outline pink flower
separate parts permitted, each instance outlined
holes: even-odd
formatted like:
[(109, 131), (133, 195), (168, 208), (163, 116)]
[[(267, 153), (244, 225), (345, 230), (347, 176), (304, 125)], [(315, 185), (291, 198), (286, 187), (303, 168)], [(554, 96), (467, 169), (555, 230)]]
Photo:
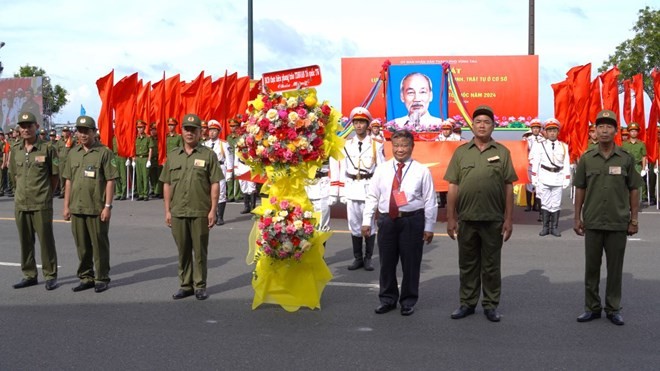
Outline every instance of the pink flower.
[(274, 205), (275, 204), (277, 203), (277, 197), (273, 196), (271, 198), (270, 196), (269, 202)]
[(310, 224), (305, 224), (304, 227), (304, 233), (306, 234), (310, 234), (314, 232), (314, 226)]
[(294, 234), (296, 231), (296, 227), (292, 224), (288, 224), (286, 227), (286, 233), (289, 234)]
[(289, 140), (294, 140), (296, 139), (298, 135), (294, 129), (292, 129), (288, 131), (287, 136)]
[(280, 203), (280, 208), (283, 209), (288, 209), (290, 204), (288, 200), (282, 200)]
[(288, 117), (288, 112), (285, 110), (279, 110), (278, 113), (280, 119), (286, 122)]
[(274, 229), (276, 233), (281, 233), (282, 229), (282, 225), (279, 223), (277, 223), (273, 225), (273, 229)]
[(300, 260), (302, 256), (302, 252), (297, 252), (294, 254), (294, 258), (297, 260)]

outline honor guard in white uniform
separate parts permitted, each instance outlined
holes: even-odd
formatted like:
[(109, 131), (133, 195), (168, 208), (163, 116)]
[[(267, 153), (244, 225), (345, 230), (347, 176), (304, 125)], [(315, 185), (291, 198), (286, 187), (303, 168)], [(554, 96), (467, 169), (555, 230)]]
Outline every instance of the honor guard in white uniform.
[(211, 149), (217, 156), (218, 161), (223, 174), (223, 178), (219, 183), (219, 192), (218, 205), (216, 211), (216, 225), (220, 226), (224, 224), (224, 215), (227, 199), (227, 189), (226, 182), (233, 180), (231, 175), (234, 161), (234, 155), (228, 143), (220, 139), (219, 135), (221, 131), (221, 124), (216, 120), (210, 120), (208, 123), (209, 139), (202, 144)]
[[(535, 146), (545, 141), (545, 137), (541, 133), (542, 126), (541, 121), (537, 118), (531, 119), (530, 125), (531, 135), (527, 136), (528, 158), (528, 178), (531, 182), (532, 176), (532, 156), (534, 152), (532, 150)], [(526, 205), (525, 211), (541, 211), (540, 202), (537, 191), (532, 183), (528, 183), (526, 186)], [(538, 218), (541, 219), (541, 213)]]
[(348, 269), (353, 270), (363, 267), (367, 270), (373, 270), (371, 260), (375, 245), (376, 231), (375, 218), (371, 219), (371, 236), (364, 237), (366, 246), (363, 254), (363, 238), (361, 230), (363, 223), (362, 217), (369, 184), (377, 165), (385, 161), (382, 145), (370, 137), (367, 132), (368, 126), (372, 119), (370, 112), (364, 107), (356, 107), (351, 111), (350, 119), (354, 127), (355, 136), (345, 142), (344, 157), (340, 166), (342, 170), (339, 181), (344, 183), (344, 194), (346, 198), (348, 226), (352, 236), (353, 255), (355, 259)]
[(561, 235), (558, 229), (558, 224), (561, 206), (562, 190), (566, 188), (570, 185), (570, 159), (568, 145), (556, 139), (557, 138), (560, 126), (560, 122), (553, 117), (545, 121), (545, 130), (547, 139), (539, 144), (534, 146), (532, 158), (532, 181), (541, 199), (542, 211), (541, 209), (543, 227), (539, 235), (542, 236), (549, 234), (560, 237)]
[(317, 228), (322, 231), (329, 231), (330, 213), (330, 171), (329, 162), (326, 162), (321, 168), (317, 169), (314, 179), (308, 181), (305, 187), (306, 193), (312, 204), (315, 212), (321, 212), (321, 217), (317, 224)]
[(445, 121), (444, 121), (442, 125), (441, 126), (441, 132), (436, 139), (436, 141), (460, 141), (461, 139), (460, 135), (453, 133), (453, 126), (452, 121), (454, 121), (453, 119), (449, 119)]

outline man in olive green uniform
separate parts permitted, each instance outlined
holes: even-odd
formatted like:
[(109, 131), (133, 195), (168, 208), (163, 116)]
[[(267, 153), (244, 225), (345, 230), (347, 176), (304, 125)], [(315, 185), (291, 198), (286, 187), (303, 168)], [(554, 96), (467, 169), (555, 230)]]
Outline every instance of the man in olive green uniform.
[(610, 322), (622, 326), (624, 322), (620, 312), (622, 273), (627, 236), (636, 234), (638, 230), (639, 190), (642, 180), (635, 168), (635, 161), (630, 154), (616, 145), (614, 139), (618, 125), (615, 113), (606, 109), (597, 114), (596, 124), (599, 140), (599, 146), (588, 151), (580, 158), (574, 176), (573, 184), (576, 188), (575, 203), (574, 230), (580, 236), (585, 236), (585, 312), (577, 318), (577, 322), (587, 322), (601, 317), (602, 306), (599, 294), (600, 269), (604, 250), (607, 263), (607, 276), (605, 298), (605, 311)]
[[(14, 127), (8, 140), (9, 142), (10, 149), (7, 155), (7, 168), (9, 168), (9, 164), (11, 160), (12, 152), (14, 147), (23, 142), (23, 141), (19, 132), (19, 127), (18, 125)], [(15, 185), (13, 177), (9, 176), (9, 170), (7, 170), (8, 176), (7, 182), (8, 184), (6, 191), (8, 197), (14, 197), (14, 189)]]
[(74, 293), (92, 288), (98, 293), (107, 290), (110, 281), (109, 274), (110, 269), (109, 254), (110, 245), (108, 236), (114, 189), (114, 181), (118, 176), (115, 157), (111, 150), (96, 140), (96, 125), (92, 117), (86, 116), (80, 116), (76, 121), (76, 126), (80, 143), (70, 151), (63, 173), (66, 180), (63, 216), (65, 220), (71, 220), (72, 231), (80, 262), (77, 272), (80, 281), (79, 285), (73, 288)]
[(512, 232), (513, 184), (518, 178), (514, 170), (509, 150), (491, 138), (495, 123), (493, 111), (489, 106), (479, 106), (472, 115), (474, 138), (469, 142), (458, 147), (453, 155), (444, 178), (450, 183), (447, 201), (447, 231), (450, 238), (455, 239), (458, 231), (460, 282), (460, 307), (450, 315), (452, 319), (463, 318), (474, 313), (482, 289), (483, 291), (482, 305), (487, 319), (493, 322), (500, 322), (500, 314), (496, 311), (500, 301), (501, 285), (501, 249), (504, 241), (508, 240)]
[[(56, 146), (59, 160), (60, 168), (64, 169), (66, 165), (66, 160), (68, 156), (70, 149), (76, 145), (76, 140), (72, 137), (70, 129), (68, 126), (63, 126), (62, 131), (61, 138), (57, 142)], [(65, 182), (63, 176), (63, 172), (60, 172), (60, 191), (59, 198), (64, 198), (64, 188)]]
[(137, 190), (138, 196), (137, 200), (149, 201), (149, 181), (148, 172), (151, 165), (150, 159), (152, 155), (152, 143), (149, 137), (145, 133), (146, 123), (142, 120), (137, 120), (137, 126), (138, 134), (135, 141), (136, 150), (136, 154), (134, 159), (135, 165)]
[(39, 132), (39, 138), (43, 141), (49, 143), (50, 143), (50, 140), (47, 132), (45, 129), (41, 129)]
[(158, 146), (157, 125), (155, 122), (151, 124), (150, 131), (150, 147), (152, 148), (150, 160), (151, 166), (149, 169), (149, 180), (151, 187), (151, 191), (152, 195), (156, 198), (162, 198), (162, 184), (159, 180), (160, 174), (162, 167), (159, 163), (158, 156), (159, 158)]
[(8, 156), (5, 155), (5, 148), (7, 144), (3, 130), (0, 127), (0, 197), (5, 195), (4, 191), (6, 187), (5, 186), (6, 168), (7, 164), (6, 162)]
[(128, 179), (127, 168), (130, 173), (130, 165), (126, 164), (131, 162), (125, 157), (118, 156), (118, 146), (116, 134), (113, 138), (113, 153), (115, 156), (115, 160), (119, 177), (115, 181), (115, 200), (126, 200), (128, 196)]
[(15, 189), (15, 217), (21, 249), (21, 267), (24, 277), (19, 283), (12, 286), (17, 289), (36, 285), (38, 272), (35, 260), (35, 231), (38, 237), (41, 249), (42, 271), (46, 281), (46, 290), (52, 290), (58, 287), (57, 280), (57, 257), (52, 225), (53, 217), (53, 191), (57, 187), (59, 171), (57, 153), (54, 147), (38, 138), (36, 133), (38, 128), (37, 120), (33, 113), (24, 112), (18, 115), (18, 123), (22, 140), (12, 148), (9, 166), (9, 175), (12, 179)]
[(588, 131), (589, 136), (587, 150), (598, 146), (598, 140), (596, 132), (596, 128), (595, 125), (590, 125), (589, 128), (589, 133)]
[[(638, 138), (639, 132), (639, 124), (633, 122), (628, 125), (629, 139), (622, 143), (622, 148), (629, 152), (633, 157), (635, 161), (635, 169), (643, 178), (648, 171), (646, 144)], [(647, 201), (646, 183), (642, 181), (642, 185), (640, 188), (640, 196), (643, 201)]]
[(175, 129), (178, 124), (177, 120), (174, 118), (168, 118), (168, 132), (166, 138), (166, 153), (169, 153), (173, 149), (177, 147), (182, 147), (183, 145), (182, 136), (176, 133)]
[[(239, 181), (233, 177), (234, 168), (233, 163), (227, 165), (228, 173), (232, 173), (232, 178), (227, 180), (227, 196), (228, 202), (240, 201), (243, 197), (242, 193), (240, 189)], [(240, 126), (240, 122), (234, 119), (229, 119), (229, 125), (230, 133), (227, 135), (226, 140), (229, 145), (230, 149), (234, 152), (236, 148), (236, 143), (240, 137), (236, 132)]]
[(207, 258), (209, 231), (214, 225), (219, 191), (219, 182), (223, 177), (216, 155), (213, 151), (201, 144), (201, 120), (195, 114), (187, 114), (183, 120), (183, 146), (170, 151), (160, 178), (164, 185), (165, 222), (171, 228), (173, 237), (177, 245), (179, 258), (178, 271), (180, 282), (180, 289), (172, 296), (175, 300), (184, 298), (194, 294), (198, 300), (206, 300)]

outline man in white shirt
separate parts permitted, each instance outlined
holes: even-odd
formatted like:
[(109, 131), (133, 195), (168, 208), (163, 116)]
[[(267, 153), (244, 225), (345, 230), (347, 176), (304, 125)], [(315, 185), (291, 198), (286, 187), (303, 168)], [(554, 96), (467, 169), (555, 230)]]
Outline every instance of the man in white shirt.
[[(375, 245), (376, 234), (376, 228), (373, 217), (369, 220), (363, 220), (363, 214), (366, 196), (370, 181), (377, 166), (385, 161), (381, 144), (375, 141), (368, 134), (368, 126), (372, 119), (370, 112), (365, 107), (357, 107), (351, 110), (350, 119), (354, 128), (355, 136), (346, 141), (344, 148), (344, 158), (340, 167), (344, 170), (340, 175), (340, 182), (344, 184), (344, 194), (346, 198), (348, 226), (352, 236), (352, 247), (355, 260), (347, 269), (354, 270), (362, 267), (369, 271), (374, 270), (371, 260)], [(371, 234), (365, 237), (365, 248), (363, 254), (363, 234), (361, 228), (364, 222), (371, 226)]]
[(209, 139), (202, 144), (211, 149), (216, 155), (224, 177), (219, 182), (219, 194), (218, 203), (216, 211), (216, 225), (219, 226), (225, 224), (224, 220), (224, 216), (227, 200), (227, 192), (226, 181), (233, 181), (232, 174), (228, 169), (233, 168), (234, 155), (232, 150), (227, 142), (221, 140), (219, 137), (221, 130), (221, 124), (216, 120), (213, 119), (208, 122)]
[[(384, 163), (377, 168), (369, 186), (363, 215), (362, 232), (364, 236), (370, 236), (373, 231), (369, 221), (373, 218), (376, 211), (380, 213), (378, 221), (378, 240), (380, 264), (380, 289), (379, 293), (380, 305), (374, 310), (379, 315), (397, 308), (397, 300), (401, 305), (401, 314), (407, 316), (414, 313), (414, 305), (417, 303), (421, 263), (424, 243), (429, 244), (433, 238), (433, 227), (437, 217), (437, 208), (435, 192), (432, 176), (428, 168), (411, 158), (414, 146), (414, 138), (409, 131), (397, 131), (391, 137), (394, 158)], [(398, 261), (401, 260), (403, 274), (400, 293), (396, 276)]]

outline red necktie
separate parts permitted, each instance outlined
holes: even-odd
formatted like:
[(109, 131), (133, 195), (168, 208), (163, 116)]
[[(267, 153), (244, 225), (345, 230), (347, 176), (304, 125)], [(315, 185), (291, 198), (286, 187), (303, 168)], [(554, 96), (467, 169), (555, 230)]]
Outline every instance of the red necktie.
[(395, 195), (395, 192), (398, 192), (400, 187), (400, 183), (403, 174), (402, 170), (405, 165), (404, 163), (397, 163), (397, 170), (392, 183), (392, 190), (390, 196), (389, 211), (389, 215), (391, 219), (395, 219), (398, 217), (399, 209), (396, 203), (394, 195)]

